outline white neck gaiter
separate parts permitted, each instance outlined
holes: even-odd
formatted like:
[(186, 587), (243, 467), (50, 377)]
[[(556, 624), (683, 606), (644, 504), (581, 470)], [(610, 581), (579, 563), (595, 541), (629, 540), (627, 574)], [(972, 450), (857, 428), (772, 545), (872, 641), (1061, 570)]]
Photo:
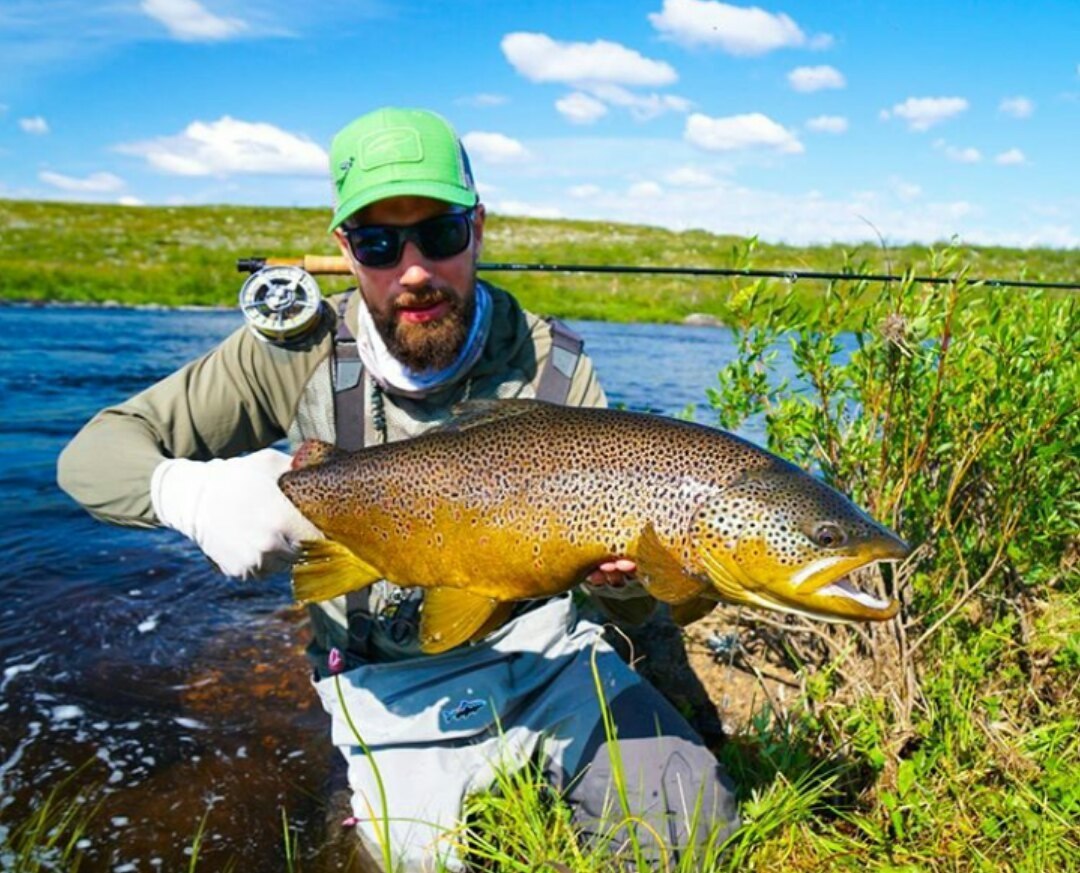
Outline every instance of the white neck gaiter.
[(361, 295), (359, 302), (358, 315), (357, 349), (364, 367), (374, 380), (384, 391), (412, 398), (419, 398), (455, 383), (469, 370), (482, 353), (489, 331), (492, 313), (491, 296), (483, 282), (477, 282), (475, 288), (475, 303), (473, 320), (468, 335), (456, 360), (443, 370), (418, 372), (409, 369), (389, 353)]

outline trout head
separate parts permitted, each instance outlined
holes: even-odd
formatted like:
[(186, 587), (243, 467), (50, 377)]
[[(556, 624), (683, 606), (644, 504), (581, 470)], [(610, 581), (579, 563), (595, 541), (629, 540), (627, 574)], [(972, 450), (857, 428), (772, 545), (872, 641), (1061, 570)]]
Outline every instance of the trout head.
[(881, 560), (901, 560), (911, 553), (907, 543), (869, 517), (843, 495), (794, 466), (785, 465), (747, 473), (705, 503), (695, 516), (693, 534), (695, 549), (709, 578), (721, 599), (836, 622), (887, 620), (896, 614), (900, 605), (857, 589), (846, 576), (853, 571)]

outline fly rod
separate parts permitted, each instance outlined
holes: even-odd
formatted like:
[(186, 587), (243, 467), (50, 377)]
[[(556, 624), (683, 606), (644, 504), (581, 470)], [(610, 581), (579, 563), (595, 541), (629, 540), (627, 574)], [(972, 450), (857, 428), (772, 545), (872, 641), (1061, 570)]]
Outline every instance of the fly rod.
[[(528, 263), (524, 262), (479, 262), (476, 269), (487, 272), (536, 272), (708, 276), (782, 279), (793, 283), (802, 280), (851, 280), (897, 282), (905, 279), (903, 275), (820, 271), (793, 269), (754, 269), (744, 268), (639, 266), (621, 265)], [(312, 275), (350, 275), (351, 271), (345, 257), (306, 255), (298, 258), (277, 258), (255, 257), (237, 259), (237, 269), (241, 272), (254, 273), (266, 267), (279, 266), (297, 267)], [(1002, 287), (1080, 291), (1080, 282), (1048, 282), (1018, 279), (971, 279), (967, 282), (987, 287)], [(915, 276), (910, 279), (915, 282), (934, 285), (951, 284), (958, 280), (954, 277)]]

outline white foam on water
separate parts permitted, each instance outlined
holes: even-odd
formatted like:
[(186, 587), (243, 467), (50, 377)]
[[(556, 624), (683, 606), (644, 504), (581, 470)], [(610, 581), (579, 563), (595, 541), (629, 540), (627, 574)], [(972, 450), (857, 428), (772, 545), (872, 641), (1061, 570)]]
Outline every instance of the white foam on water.
[(35, 669), (47, 659), (48, 655), (41, 655), (32, 663), (19, 663), (6, 666), (3, 674), (4, 678), (2, 683), (0, 683), (0, 694), (4, 691), (11, 680), (21, 673), (29, 672)]
[(174, 717), (173, 720), (176, 724), (189, 729), (203, 730), (207, 729), (207, 725), (195, 719), (184, 717)]
[(157, 628), (160, 616), (160, 613), (155, 613), (137, 625), (137, 630), (142, 634), (150, 633)]
[(52, 712), (52, 718), (54, 722), (63, 722), (82, 717), (85, 713), (82, 707), (72, 704), (66, 704), (53, 707)]

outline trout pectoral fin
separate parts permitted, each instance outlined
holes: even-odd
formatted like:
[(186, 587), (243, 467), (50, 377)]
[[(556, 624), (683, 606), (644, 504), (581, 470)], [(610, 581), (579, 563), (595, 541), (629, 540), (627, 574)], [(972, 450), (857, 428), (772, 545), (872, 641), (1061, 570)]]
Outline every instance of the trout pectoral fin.
[(364, 588), (381, 578), (382, 574), (345, 546), (332, 540), (314, 540), (300, 542), (300, 556), (293, 569), (293, 589), (295, 598), (302, 603), (318, 602)]
[(716, 599), (704, 596), (700, 596), (692, 600), (679, 604), (675, 604), (670, 607), (672, 619), (681, 626), (685, 626), (703, 618), (712, 612), (718, 603)]
[(637, 565), (637, 575), (650, 595), (661, 601), (671, 604), (680, 604), (691, 600), (705, 591), (706, 587), (701, 581), (686, 573), (682, 565), (667, 549), (661, 542), (653, 526), (650, 521), (645, 527), (638, 539), (635, 557)]
[(473, 638), (489, 621), (499, 605), (499, 601), (456, 588), (436, 587), (425, 590), (419, 635), (422, 651), (431, 654), (444, 652)]
[(750, 597), (746, 587), (742, 584), (725, 564), (706, 548), (701, 548), (698, 555), (712, 584), (720, 598), (731, 603), (753, 605), (759, 602), (760, 598)]

